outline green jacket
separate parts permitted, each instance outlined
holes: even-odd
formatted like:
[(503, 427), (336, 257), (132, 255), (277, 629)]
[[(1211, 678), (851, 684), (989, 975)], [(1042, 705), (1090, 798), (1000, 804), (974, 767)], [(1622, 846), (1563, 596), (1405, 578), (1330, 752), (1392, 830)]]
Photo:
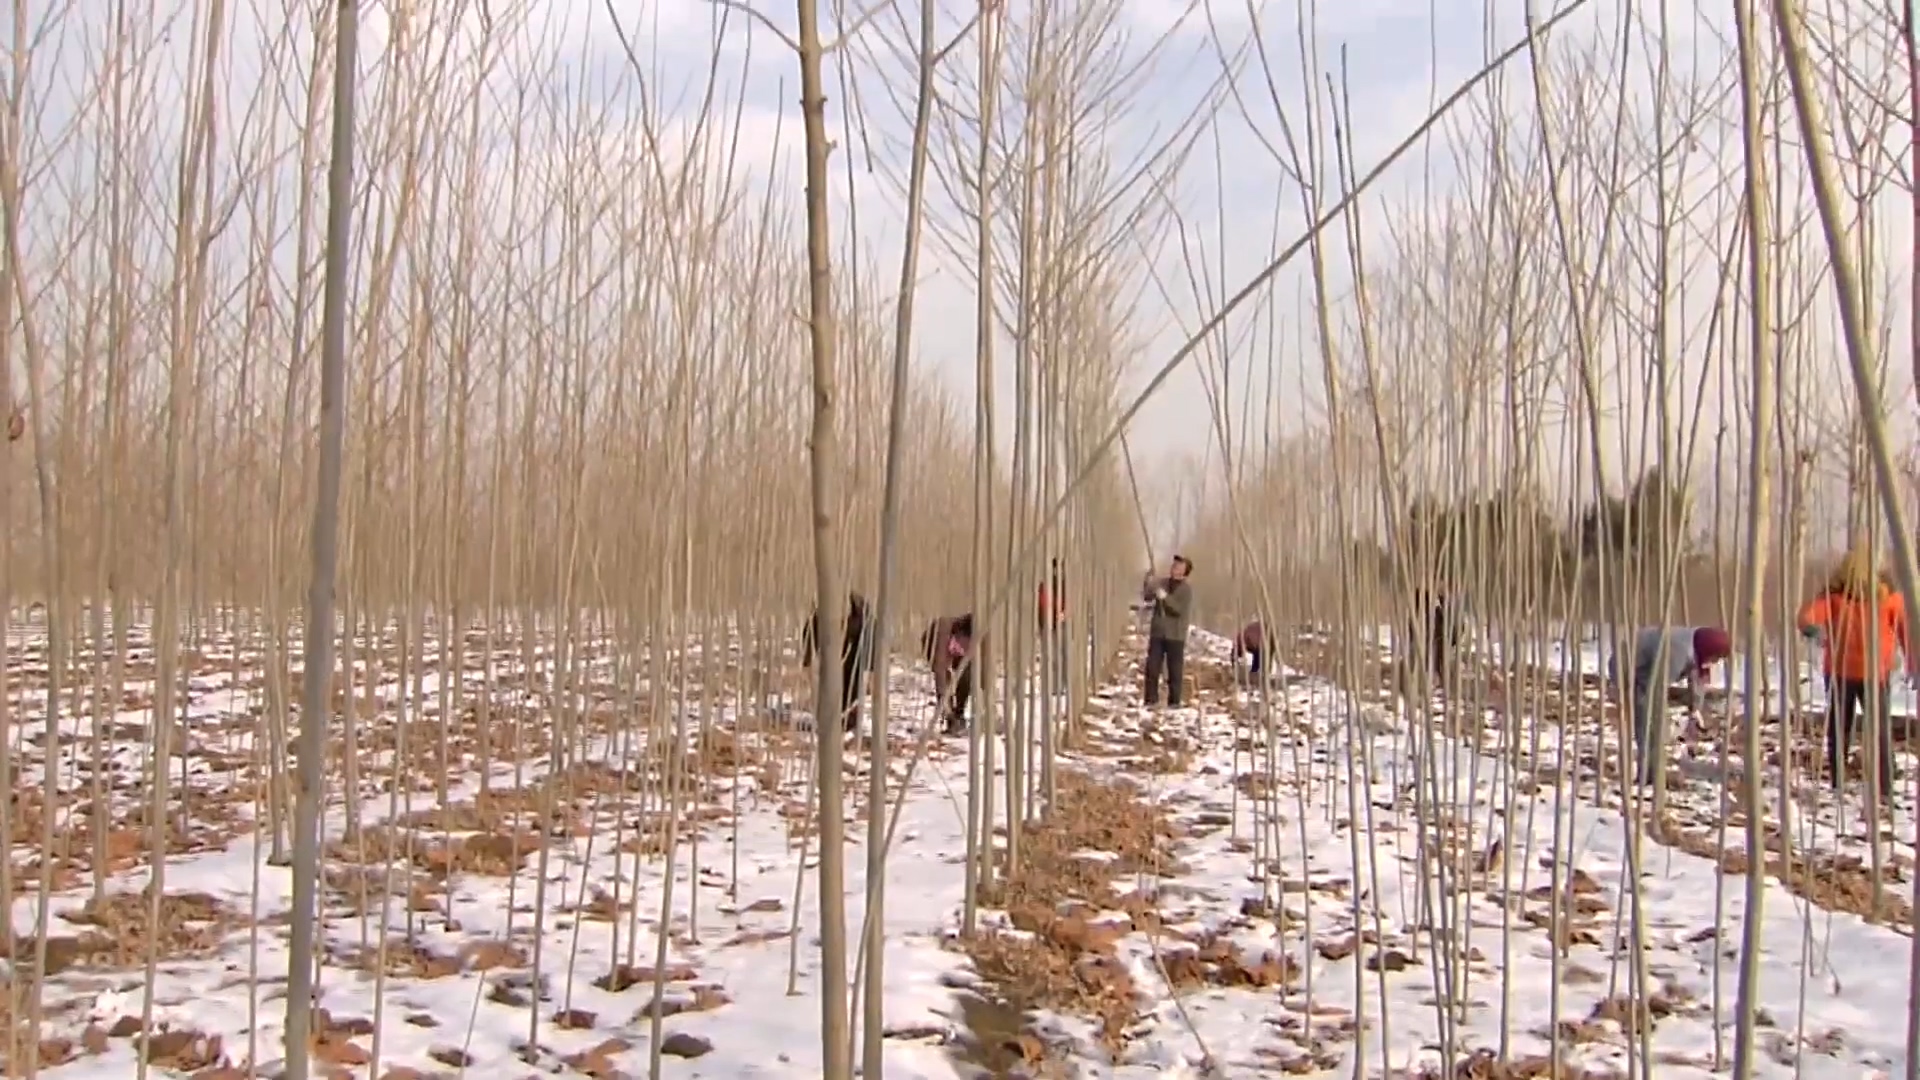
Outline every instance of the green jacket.
[[(1149, 632), (1151, 637), (1172, 642), (1184, 642), (1188, 635), (1192, 612), (1192, 588), (1189, 580), (1175, 582), (1168, 578), (1154, 580), (1142, 598), (1153, 602)], [(1155, 598), (1154, 588), (1167, 589), (1166, 598)]]

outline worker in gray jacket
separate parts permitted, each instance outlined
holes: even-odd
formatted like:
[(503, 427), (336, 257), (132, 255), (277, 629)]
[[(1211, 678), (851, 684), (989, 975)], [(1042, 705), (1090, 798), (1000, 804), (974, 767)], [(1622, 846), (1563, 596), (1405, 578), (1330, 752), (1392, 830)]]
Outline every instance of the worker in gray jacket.
[(1701, 684), (1708, 676), (1713, 665), (1731, 655), (1731, 638), (1725, 629), (1707, 626), (1664, 629), (1656, 626), (1638, 630), (1633, 645), (1633, 693), (1629, 700), (1621, 676), (1618, 649), (1609, 663), (1609, 677), (1626, 707), (1637, 766), (1635, 779), (1639, 785), (1651, 784), (1664, 768), (1667, 731), (1666, 694), (1675, 683), (1685, 683), (1690, 703), (1697, 708)]
[(1167, 683), (1167, 705), (1178, 708), (1182, 703), (1184, 672), (1184, 653), (1192, 612), (1191, 561), (1180, 555), (1174, 555), (1167, 578), (1147, 580), (1141, 599), (1152, 607), (1145, 670), (1144, 704), (1151, 706), (1159, 704), (1161, 679), (1164, 673)]

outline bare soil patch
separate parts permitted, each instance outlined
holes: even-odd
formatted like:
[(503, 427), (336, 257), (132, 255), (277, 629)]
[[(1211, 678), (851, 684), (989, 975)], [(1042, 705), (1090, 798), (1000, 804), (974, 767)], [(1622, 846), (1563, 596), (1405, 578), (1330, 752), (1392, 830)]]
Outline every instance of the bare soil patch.
[[(1024, 831), (1020, 839), (1021, 864), (1015, 873), (982, 891), (980, 903), (1006, 911), (1013, 931), (984, 929), (960, 943), (985, 983), (989, 1002), (976, 1015), (991, 1030), (975, 1030), (964, 1045), (972, 1047), (967, 1062), (1002, 1076), (1016, 1062), (1031, 1067), (1047, 1056), (1044, 1041), (1023, 1021), (1020, 1032), (1008, 1035), (1006, 1017), (1043, 1009), (1095, 1018), (1103, 1046), (1117, 1055), (1137, 1014), (1135, 985), (1114, 948), (1121, 938), (1158, 918), (1150, 905), (1115, 888), (1120, 875), (1149, 871), (1169, 873), (1179, 866), (1173, 852), (1175, 829), (1163, 810), (1143, 802), (1133, 785), (1121, 778), (1097, 779), (1079, 771), (1062, 770), (1058, 779), (1058, 801), (1049, 819)], [(1085, 858), (1087, 852), (1100, 852), (1112, 858)]]

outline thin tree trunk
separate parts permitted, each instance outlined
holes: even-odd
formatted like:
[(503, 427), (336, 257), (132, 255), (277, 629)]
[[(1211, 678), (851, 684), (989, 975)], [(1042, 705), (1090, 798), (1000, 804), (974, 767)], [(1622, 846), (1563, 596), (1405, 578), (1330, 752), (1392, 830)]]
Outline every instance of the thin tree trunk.
[(814, 729), (817, 751), (820, 860), (818, 885), (821, 923), (822, 1080), (852, 1080), (845, 904), (845, 838), (841, 724), (841, 622), (848, 603), (838, 560), (837, 500), (840, 464), (836, 454), (836, 352), (829, 220), (828, 147), (817, 0), (798, 0), (798, 40), (805, 139), (809, 322), (813, 391), (811, 442), (811, 482), (816, 598), (816, 697)]
[[(319, 835), (334, 647), (335, 604), (344, 437), (348, 300), (353, 210), (352, 195), (359, 0), (337, 0), (331, 161), (329, 166), (326, 271), (323, 292), (319, 459), (311, 539), (312, 570), (304, 623), (303, 665), (294, 829), (293, 914), (286, 1013), (286, 1080), (309, 1080), (320, 853)], [(348, 790), (347, 799), (351, 805), (357, 793)]]
[(903, 446), (907, 417), (913, 318), (933, 99), (935, 0), (921, 0), (917, 60), (918, 82), (910, 156), (905, 228), (895, 319), (888, 423), (872, 648), (878, 661), (870, 740), (865, 920), (861, 950), (866, 967), (863, 989), (861, 1075), (877, 1079), (884, 1076), (884, 943), (887, 828), (885, 812), (888, 758), (892, 612), (899, 541)]
[[(1751, 442), (1748, 451), (1748, 494), (1744, 611), (1747, 635), (1742, 797), (1749, 867), (1762, 867), (1767, 862), (1763, 812), (1763, 769), (1761, 676), (1765, 662), (1764, 586), (1769, 544), (1771, 469), (1767, 454), (1775, 406), (1771, 244), (1768, 228), (1769, 198), (1765, 167), (1759, 63), (1751, 0), (1734, 0), (1743, 126), (1742, 139), (1746, 174), (1745, 201), (1749, 266), (1748, 297), (1753, 352)], [(1757, 1014), (1766, 875), (1749, 871), (1746, 878), (1732, 1076), (1746, 1080), (1754, 1074), (1754, 1018)]]

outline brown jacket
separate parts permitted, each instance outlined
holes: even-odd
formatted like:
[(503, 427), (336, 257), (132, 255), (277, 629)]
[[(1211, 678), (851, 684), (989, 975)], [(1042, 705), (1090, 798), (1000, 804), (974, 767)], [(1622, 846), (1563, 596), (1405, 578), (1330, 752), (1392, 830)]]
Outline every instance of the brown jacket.
[(1262, 650), (1264, 646), (1264, 629), (1260, 620), (1253, 620), (1244, 625), (1232, 640), (1233, 655), (1237, 657), (1248, 653)]

